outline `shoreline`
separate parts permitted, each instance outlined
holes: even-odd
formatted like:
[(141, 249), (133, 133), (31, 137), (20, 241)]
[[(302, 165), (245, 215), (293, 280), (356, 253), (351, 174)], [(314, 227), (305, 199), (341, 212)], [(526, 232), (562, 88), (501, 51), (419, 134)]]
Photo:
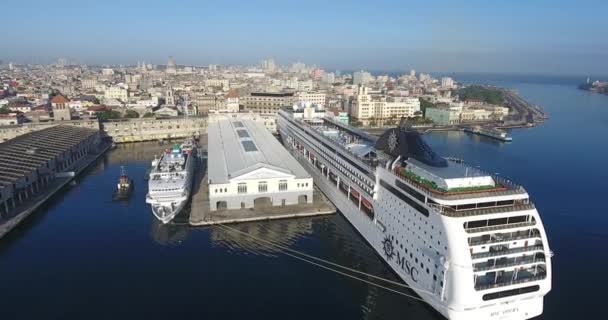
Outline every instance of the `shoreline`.
[(73, 171), (66, 171), (58, 172), (57, 176), (49, 187), (40, 194), (36, 195), (35, 198), (27, 200), (15, 208), (16, 213), (12, 217), (0, 224), (0, 239), (1, 239), (17, 227), (41, 206), (54, 196), (72, 181), (93, 164), (111, 148), (111, 144), (107, 143), (102, 143), (100, 146), (101, 150), (94, 154), (88, 156), (81, 160), (81, 162), (72, 167)]

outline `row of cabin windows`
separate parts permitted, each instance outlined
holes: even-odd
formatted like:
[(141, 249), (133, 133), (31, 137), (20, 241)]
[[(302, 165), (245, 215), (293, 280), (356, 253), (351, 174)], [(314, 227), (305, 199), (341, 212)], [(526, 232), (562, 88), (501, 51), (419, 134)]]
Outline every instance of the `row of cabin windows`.
[[(361, 188), (369, 194), (373, 194), (373, 185), (359, 173), (351, 168), (351, 166), (346, 164), (341, 158), (335, 155), (331, 155), (325, 150), (318, 148), (321, 152), (319, 153), (323, 158), (331, 163), (341, 172), (348, 177)], [(306, 138), (311, 145), (315, 143)], [(365, 181), (365, 184), (358, 181)], [(338, 162), (333, 161), (332, 158)], [(355, 179), (356, 176), (359, 180)]]
[[(426, 258), (428, 263), (431, 264), (431, 258), (426, 256), (419, 248), (416, 248), (416, 253), (414, 253), (414, 243), (403, 236), (401, 236), (401, 242), (393, 236), (390, 237), (407, 255), (408, 253), (410, 257), (417, 265), (419, 264), (422, 270), (426, 271), (427, 274), (431, 275), (431, 271), (427, 266), (425, 269), (425, 263), (418, 257), (419, 253), (424, 258)], [(396, 231), (395, 225), (404, 227), (411, 235), (409, 225), (413, 223), (412, 231), (414, 232), (416, 225), (415, 219), (407, 218), (408, 226), (406, 226), (405, 221), (401, 222), (399, 215), (393, 215), (392, 212), (404, 212), (404, 207), (401, 202), (393, 198), (391, 199), (394, 206), (389, 202), (387, 210), (384, 211), (389, 213), (390, 217), (398, 222), (389, 224), (395, 233)], [(423, 241), (424, 247), (428, 243), (418, 235), (417, 236), (419, 241)], [(433, 273), (433, 282), (438, 280), (437, 274)], [(435, 263), (434, 266), (435, 270), (439, 270), (439, 265)], [(429, 249), (434, 249), (430, 242), (429, 243)], [(428, 221), (424, 220), (425, 224), (428, 229)], [(441, 241), (438, 240), (437, 245), (441, 246)], [(436, 256), (440, 255), (439, 251), (436, 250)], [(421, 224), (422, 222), (422, 217), (418, 216)], [(443, 281), (440, 281), (440, 286), (443, 287)], [(432, 224), (430, 229), (434, 230), (434, 226)], [(418, 231), (421, 231), (421, 226), (418, 226)], [(441, 273), (442, 275), (446, 272), (442, 269)], [(403, 243), (404, 239), (406, 243), (405, 248)], [(447, 246), (444, 246), (444, 250), (447, 250)], [(439, 231), (439, 235), (441, 235), (442, 231)], [(431, 240), (433, 237), (431, 234), (430, 236)], [(412, 214), (411, 210), (407, 211)], [(427, 234), (426, 230), (423, 234)], [(409, 243), (410, 249), (407, 246)], [(415, 258), (414, 254), (418, 255)]]
[[(357, 167), (358, 165), (352, 162), (351, 160), (338, 156), (338, 151), (332, 148), (322, 141), (318, 141), (326, 148), (334, 152), (328, 152), (325, 150), (318, 148), (326, 155), (325, 159), (333, 159), (341, 163), (343, 167), (349, 168), (348, 170), (355, 176), (361, 180), (364, 181), (367, 186), (373, 189), (373, 184), (364, 177), (364, 175), (360, 174), (356, 171), (349, 169), (353, 166)], [(312, 141), (309, 139), (305, 138), (309, 143), (309, 144), (313, 146), (318, 144), (317, 141)], [(309, 133), (305, 132), (315, 140), (317, 140), (317, 138), (313, 136)], [(349, 162), (348, 165), (343, 161)]]

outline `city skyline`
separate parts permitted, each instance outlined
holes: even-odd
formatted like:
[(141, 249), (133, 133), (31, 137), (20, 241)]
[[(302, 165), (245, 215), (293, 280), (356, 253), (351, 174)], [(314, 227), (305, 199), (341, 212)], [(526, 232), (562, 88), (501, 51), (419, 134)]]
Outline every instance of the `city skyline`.
[(279, 65), (300, 61), (327, 69), (353, 70), (360, 69), (393, 71), (413, 68), (430, 72), (491, 72), (569, 74), (608, 74), (605, 61), (608, 44), (599, 41), (608, 24), (601, 16), (605, 3), (593, 1), (586, 5), (554, 1), (538, 1), (532, 5), (473, 2), (457, 5), (441, 1), (432, 6), (385, 1), (377, 4), (342, 2), (323, 3), (314, 1), (303, 5), (287, 1), (257, 1), (253, 3), (207, 3), (186, 2), (175, 8), (166, 3), (134, 1), (126, 4), (110, 1), (93, 5), (72, 1), (58, 1), (51, 3), (39, 1), (25, 1), (4, 5), (7, 25), (20, 26), (5, 35), (5, 43), (9, 44), (0, 57), (5, 63), (52, 63), (62, 56), (73, 62), (92, 64), (133, 64), (141, 60), (164, 65), (171, 54), (181, 65), (228, 64), (251, 65), (272, 57)]

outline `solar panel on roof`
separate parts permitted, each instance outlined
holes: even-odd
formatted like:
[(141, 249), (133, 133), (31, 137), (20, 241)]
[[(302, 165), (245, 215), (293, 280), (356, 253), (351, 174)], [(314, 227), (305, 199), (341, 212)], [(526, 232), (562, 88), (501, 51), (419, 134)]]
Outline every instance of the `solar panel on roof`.
[(246, 152), (251, 152), (258, 151), (257, 147), (254, 143), (253, 141), (243, 141), (241, 142)]
[(240, 138), (245, 138), (250, 137), (248, 132), (245, 130), (237, 130), (237, 133)]
[(237, 121), (233, 122), (233, 123), (235, 127), (240, 127), (238, 128), (243, 127), (244, 127), (243, 123), (240, 121)]

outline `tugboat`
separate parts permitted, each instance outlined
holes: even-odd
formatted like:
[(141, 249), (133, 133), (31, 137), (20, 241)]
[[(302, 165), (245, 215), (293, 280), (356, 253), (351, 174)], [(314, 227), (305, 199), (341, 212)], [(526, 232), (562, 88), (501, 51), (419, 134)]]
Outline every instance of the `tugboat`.
[(117, 185), (117, 189), (115, 191), (113, 195), (113, 199), (116, 200), (124, 200), (128, 198), (129, 198), (133, 189), (133, 183), (132, 179), (129, 179), (124, 168), (124, 166), (121, 166), (121, 174)]

